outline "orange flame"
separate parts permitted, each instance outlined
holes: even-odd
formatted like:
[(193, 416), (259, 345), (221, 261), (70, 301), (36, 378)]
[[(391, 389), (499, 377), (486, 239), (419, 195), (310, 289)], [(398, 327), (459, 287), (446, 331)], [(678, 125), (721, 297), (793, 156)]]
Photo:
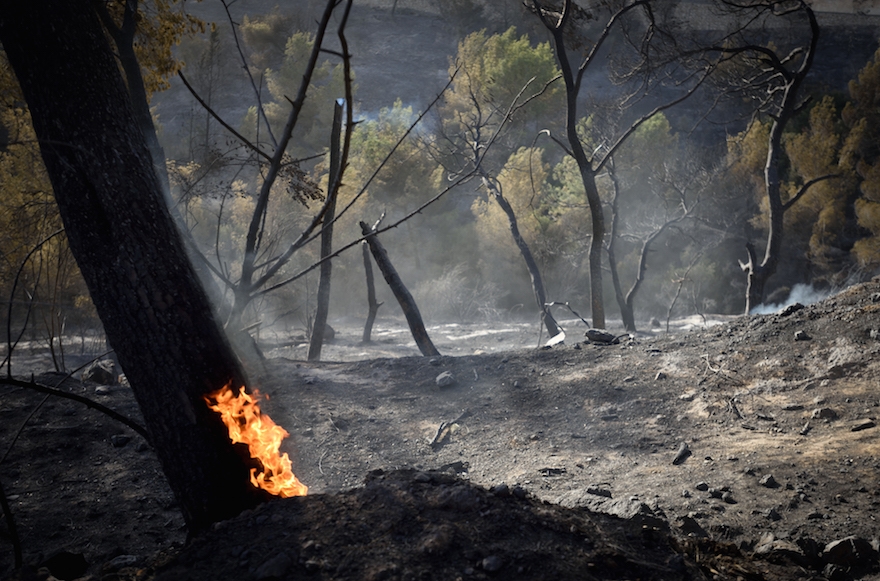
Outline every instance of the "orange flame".
[(219, 390), (205, 397), (210, 409), (219, 413), (229, 432), (229, 436), (233, 443), (243, 443), (248, 446), (251, 456), (261, 462), (264, 471), (257, 473), (257, 469), (251, 468), (251, 483), (256, 487), (281, 497), (302, 496), (307, 494), (307, 487), (298, 480), (291, 470), (291, 462), (287, 453), (279, 454), (280, 442), (290, 434), (278, 425), (267, 415), (261, 413), (258, 403), (260, 396), (255, 389), (253, 397), (246, 392), (242, 386), (237, 397), (228, 384)]

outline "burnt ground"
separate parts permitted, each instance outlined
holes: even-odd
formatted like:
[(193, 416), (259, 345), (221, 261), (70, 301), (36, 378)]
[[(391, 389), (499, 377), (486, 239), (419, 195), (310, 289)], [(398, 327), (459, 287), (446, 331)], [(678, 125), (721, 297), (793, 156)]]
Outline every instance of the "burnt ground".
[[(534, 327), (492, 332), (436, 330), (441, 357), (364, 357), (364, 353), (407, 352), (378, 327), (376, 346), (359, 345), (344, 333), (324, 353), (329, 357), (361, 357), (358, 361), (310, 363), (276, 356), (254, 372), (268, 414), (292, 434), (286, 445), (310, 496), (269, 502), (187, 543), (183, 522), (151, 450), (133, 431), (75, 402), (45, 397), (26, 389), (0, 386), (0, 453), (0, 480), (11, 503), (28, 566), (13, 572), (7, 521), (0, 522), (0, 572), (15, 579), (48, 579), (47, 560), (63, 551), (84, 557), (86, 563), (65, 572), (50, 560), (58, 578), (192, 580), (225, 579), (878, 579), (875, 508), (880, 501), (879, 414), (880, 282), (870, 282), (794, 312), (735, 318), (725, 323), (670, 335), (641, 335), (613, 346), (573, 342), (537, 350)], [(65, 386), (135, 418), (138, 413), (128, 388), (114, 385), (106, 395), (95, 395), (96, 385), (69, 381)], [(296, 355), (298, 346), (278, 344), (267, 353)], [(457, 381), (439, 388), (436, 378), (448, 370)], [(491, 351), (520, 342), (519, 350)], [(570, 324), (569, 337), (583, 332)]]

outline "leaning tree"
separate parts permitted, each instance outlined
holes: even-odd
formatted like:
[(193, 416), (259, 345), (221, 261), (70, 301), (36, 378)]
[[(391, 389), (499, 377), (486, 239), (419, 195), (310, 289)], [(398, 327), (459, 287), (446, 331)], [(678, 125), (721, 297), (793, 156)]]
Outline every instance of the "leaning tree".
[(93, 4), (86, 0), (37, 0), (25, 3), (7, 1), (0, 8), (0, 40), (23, 92), (70, 245), (111, 344), (130, 381), (154, 447), (191, 533), (265, 500), (265, 493), (250, 485), (249, 470), (253, 463), (246, 451), (232, 444), (221, 418), (206, 406), (204, 396), (228, 384), (247, 385), (245, 374), (213, 316), (212, 307), (187, 258), (180, 235), (169, 212), (117, 62)]

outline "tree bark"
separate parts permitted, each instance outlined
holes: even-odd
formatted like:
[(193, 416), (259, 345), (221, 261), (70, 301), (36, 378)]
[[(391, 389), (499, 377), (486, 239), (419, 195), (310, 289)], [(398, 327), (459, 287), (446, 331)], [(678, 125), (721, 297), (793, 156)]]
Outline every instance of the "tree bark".
[(368, 245), (365, 240), (362, 244), (363, 259), (364, 265), (367, 289), (368, 313), (364, 328), (362, 339), (362, 343), (370, 343), (372, 330), (377, 314), (379, 308), (383, 303), (377, 302), (373, 272)]
[(337, 101), (335, 105), (330, 144), (330, 158), (327, 194), (330, 198), (327, 203), (327, 207), (323, 220), (323, 226), (321, 232), (321, 257), (324, 261), (320, 267), (320, 271), (315, 319), (307, 358), (310, 362), (320, 360), (329, 310), (331, 284), (332, 264), (328, 257), (332, 254), (333, 223), (335, 218), (335, 208), (338, 189), (340, 159), (340, 147), (343, 105)]
[(208, 409), (202, 397), (228, 384), (246, 385), (245, 374), (213, 316), (212, 308), (185, 253), (181, 237), (169, 212), (117, 66), (93, 6), (88, 0), (36, 0), (26, 3), (6, 1), (0, 11), (0, 39), (24, 93), (70, 245), (107, 334), (139, 404), (153, 444), (191, 533), (198, 532), (216, 521), (230, 517), (268, 497), (248, 482), (251, 464), (247, 451), (232, 445), (219, 415)]
[(439, 352), (433, 344), (426, 330), (416, 303), (393, 266), (383, 246), (376, 235), (373, 228), (361, 221), (360, 226), (376, 262), (386, 281), (394, 294), (404, 313), (412, 334), (421, 353), (425, 356), (440, 356)]

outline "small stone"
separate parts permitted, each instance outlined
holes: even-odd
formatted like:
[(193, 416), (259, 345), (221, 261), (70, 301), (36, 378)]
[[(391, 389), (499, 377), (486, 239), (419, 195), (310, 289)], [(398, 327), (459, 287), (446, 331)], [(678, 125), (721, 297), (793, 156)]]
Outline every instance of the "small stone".
[(655, 381), (659, 381), (664, 380), (667, 378), (667, 374), (661, 371), (659, 371), (655, 376)]
[(695, 489), (699, 491), (708, 491), (710, 487), (709, 487), (708, 483), (704, 482), (700, 482), (695, 485)]
[(145, 452), (149, 450), (150, 450), (150, 446), (146, 441), (141, 439), (142, 440), (139, 440), (134, 449), (138, 452)]
[(508, 496), (510, 493), (510, 489), (508, 485), (504, 483), (499, 484), (495, 485), (489, 491), (496, 496)]
[(695, 392), (689, 391), (679, 396), (679, 400), (687, 402), (690, 402), (694, 400), (696, 396)]
[(115, 362), (109, 358), (104, 360), (96, 361), (89, 365), (83, 373), (82, 378), (83, 381), (90, 381), (104, 385), (114, 385), (117, 381), (117, 376)]
[(805, 407), (804, 406), (800, 404), (787, 404), (781, 409), (784, 411), (797, 411), (801, 410)]
[(685, 462), (692, 453), (688, 446), (686, 442), (682, 442), (672, 462), (674, 466), (675, 465), (679, 465)]
[(799, 331), (795, 332), (794, 337), (795, 341), (807, 341), (811, 340), (811, 338), (806, 332), (802, 330), (797, 330)]
[(103, 566), (102, 569), (104, 573), (110, 573), (126, 567), (131, 567), (136, 565), (139, 559), (137, 556), (125, 554), (124, 555), (120, 555), (114, 558)]
[(492, 573), (499, 571), (504, 565), (504, 560), (500, 557), (495, 555), (491, 555), (481, 560), (481, 567), (484, 571)]
[(769, 520), (774, 521), (778, 521), (782, 519), (782, 517), (775, 508), (771, 508), (766, 510), (764, 514)]
[(610, 490), (601, 487), (595, 486), (589, 486), (586, 490), (587, 494), (592, 494), (598, 496), (609, 498), (612, 498), (612, 494)]
[(107, 385), (100, 385), (95, 388), (95, 392), (93, 392), (97, 395), (109, 395), (111, 392), (111, 388)]
[(870, 429), (876, 427), (875, 421), (868, 419), (857, 422), (851, 429), (851, 431), (855, 432)]
[(800, 435), (807, 435), (811, 429), (809, 422), (808, 422), (804, 424), (804, 426), (799, 430)]
[(722, 493), (721, 498), (725, 503), (732, 504), (737, 504), (737, 502), (733, 497), (732, 493), (728, 491), (726, 491)]
[(616, 336), (602, 329), (589, 329), (585, 332), (585, 336), (591, 343), (598, 344), (615, 344), (619, 342)]
[(114, 447), (120, 448), (125, 446), (129, 442), (131, 438), (126, 435), (114, 435), (110, 437), (111, 443)]
[(780, 485), (778, 481), (774, 477), (772, 474), (763, 475), (759, 481), (759, 485), (769, 488), (778, 488)]
[(783, 308), (778, 314), (783, 317), (788, 316), (805, 308), (803, 304), (797, 302)]
[(449, 371), (444, 371), (436, 377), (435, 382), (437, 386), (442, 388), (451, 386), (456, 384), (456, 379), (453, 374)]
[(839, 417), (838, 413), (834, 410), (830, 408), (826, 407), (814, 409), (811, 415), (812, 419), (817, 419), (834, 420)]

